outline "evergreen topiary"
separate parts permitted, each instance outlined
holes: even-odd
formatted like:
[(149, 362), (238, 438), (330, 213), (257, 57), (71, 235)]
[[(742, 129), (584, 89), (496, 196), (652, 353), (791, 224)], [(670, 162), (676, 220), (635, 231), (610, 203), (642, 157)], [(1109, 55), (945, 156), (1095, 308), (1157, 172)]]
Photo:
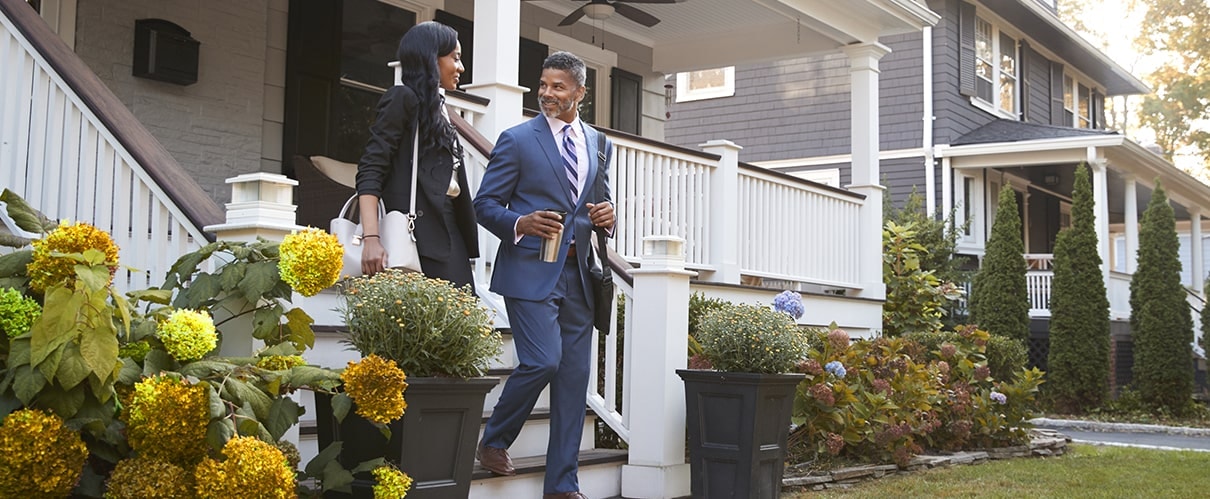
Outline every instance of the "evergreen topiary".
[(1172, 413), (1180, 413), (1187, 407), (1193, 390), (1192, 354), (1193, 326), (1185, 291), (1181, 282), (1181, 265), (1178, 254), (1179, 242), (1175, 227), (1174, 212), (1158, 179), (1139, 231), (1138, 265), (1130, 283), (1131, 328), (1134, 354), (1133, 385), (1145, 404), (1156, 409), (1165, 409)]
[(1054, 276), (1051, 289), (1050, 307), (1051, 313), (1047, 382), (1043, 389), (1048, 394), (1055, 408), (1064, 413), (1078, 413), (1100, 406), (1106, 398), (1108, 385), (1110, 336), (1108, 311), (1109, 307), (1095, 227), (1094, 204), (1088, 170), (1082, 163), (1075, 171), (1071, 227), (1059, 233), (1054, 251)]
[(1028, 341), (1029, 327), (1029, 304), (1026, 286), (1026, 267), (1021, 225), (1014, 191), (1007, 185), (1000, 191), (998, 208), (981, 267), (974, 277), (970, 300), (971, 321), (992, 334), (1013, 338), (1023, 342)]

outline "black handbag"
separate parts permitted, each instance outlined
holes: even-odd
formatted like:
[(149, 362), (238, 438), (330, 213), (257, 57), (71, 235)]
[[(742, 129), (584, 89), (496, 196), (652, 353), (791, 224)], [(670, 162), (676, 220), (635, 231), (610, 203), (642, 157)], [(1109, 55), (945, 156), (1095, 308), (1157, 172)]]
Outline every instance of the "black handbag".
[[(605, 334), (609, 333), (613, 310), (614, 287), (612, 271), (608, 263), (606, 242), (607, 232), (604, 227), (594, 227), (596, 244), (593, 250), (596, 254), (590, 272), (593, 295), (594, 315), (594, 327)], [(606, 181), (604, 172), (607, 165), (605, 133), (598, 132), (598, 167), (595, 182), (596, 199), (598, 203), (606, 201), (605, 191)]]

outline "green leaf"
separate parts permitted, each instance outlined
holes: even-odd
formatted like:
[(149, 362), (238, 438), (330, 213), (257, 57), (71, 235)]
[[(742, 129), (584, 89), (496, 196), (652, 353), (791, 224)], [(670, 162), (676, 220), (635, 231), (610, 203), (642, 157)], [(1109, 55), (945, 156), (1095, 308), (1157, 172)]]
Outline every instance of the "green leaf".
[(306, 350), (297, 347), (289, 343), (281, 343), (267, 347), (258, 353), (258, 357), (275, 356), (273, 355), (281, 356), (300, 355)]
[(143, 375), (148, 376), (155, 375), (164, 371), (170, 371), (174, 370), (175, 360), (165, 351), (153, 348), (149, 351), (144, 360), (144, 364)]
[(195, 310), (203, 308), (219, 294), (221, 290), (221, 286), (217, 279), (211, 274), (204, 272), (199, 272), (184, 290), (179, 294), (174, 306), (178, 308), (194, 309)]
[(132, 318), (130, 311), (131, 307), (127, 299), (117, 292), (116, 288), (109, 287), (110, 297), (113, 301), (116, 314), (120, 320), (122, 325), (122, 330), (128, 340), (130, 339)]
[(212, 419), (220, 419), (227, 416), (227, 407), (219, 393), (214, 385), (210, 383), (205, 383), (208, 387), (208, 399), (209, 417)]
[(252, 333), (255, 338), (267, 341), (273, 343), (278, 343), (281, 325), (281, 317), (284, 310), (280, 304), (275, 303), (270, 306), (259, 308), (255, 311), (253, 320), (254, 328)]
[(26, 268), (32, 259), (32, 250), (26, 249), (0, 256), (0, 276), (6, 277), (21, 276), (27, 276)]
[(229, 418), (212, 420), (207, 427), (207, 441), (212, 449), (217, 451), (222, 449), (226, 442), (236, 435), (236, 429), (234, 424)]
[(122, 365), (116, 382), (123, 385), (132, 385), (136, 383), (140, 380), (142, 373), (142, 367), (132, 359), (127, 357), (121, 358)]
[(351, 397), (344, 393), (339, 393), (332, 397), (331, 405), (333, 415), (338, 423), (342, 423), (344, 419), (347, 415), (353, 404)]
[(311, 476), (318, 476), (326, 467), (329, 462), (333, 462), (341, 453), (343, 442), (339, 440), (332, 442), (307, 463), (304, 469), (305, 473)]
[(83, 283), (88, 290), (97, 290), (106, 288), (109, 284), (110, 280), (110, 274), (108, 268), (102, 265), (75, 265), (74, 268), (79, 281)]
[[(70, 389), (74, 388), (86, 379), (92, 371), (81, 352), (82, 346), (76, 346), (73, 342), (64, 346), (62, 358), (59, 364), (58, 369), (54, 372), (53, 379), (57, 381), (58, 385), (66, 389)], [(108, 377), (109, 371), (97, 377), (101, 378)], [(110, 364), (111, 371), (113, 364)]]
[(49, 409), (65, 418), (70, 418), (76, 414), (84, 403), (85, 399), (85, 389), (82, 385), (75, 388), (65, 391), (56, 387), (45, 389), (37, 396), (38, 404)]
[[(53, 351), (40, 363), (37, 366), (38, 371), (48, 380), (53, 380), (55, 375), (62, 360), (63, 356), (64, 345), (61, 345)], [(72, 343), (68, 343), (65, 345), (69, 345)]]
[(263, 433), (267, 436), (268, 434), (259, 421), (251, 418), (241, 418), (238, 424), (237, 429), (240, 436), (251, 436), (258, 437)]
[(301, 309), (296, 307), (292, 309), (285, 314), (287, 319), (285, 326), (287, 333), (288, 340), (294, 344), (300, 349), (313, 348), (315, 341), (315, 334), (311, 326), (314, 322), (314, 319)]
[(41, 373), (34, 370), (28, 365), (22, 365), (15, 368), (15, 375), (12, 388), (14, 393), (23, 404), (27, 406), (31, 404), (34, 399), (46, 385), (47, 380)]
[(329, 390), (334, 388), (340, 384), (340, 380), (339, 373), (328, 369), (321, 368), (314, 366), (295, 366), (288, 371), (286, 381), (283, 383), (290, 387), (309, 387), (313, 389), (324, 390)]
[(354, 478), (352, 473), (340, 466), (339, 462), (335, 461), (328, 462), (323, 471), (323, 489), (325, 492), (333, 490), (337, 490), (348, 486), (353, 482)]
[(357, 473), (368, 472), (386, 464), (386, 459), (381, 457), (361, 462), (351, 471), (355, 474)]
[(280, 281), (279, 273), (276, 262), (268, 261), (250, 263), (247, 267), (245, 275), (239, 284), (239, 289), (250, 301), (254, 301), (267, 293), (275, 287)]
[(268, 395), (259, 389), (244, 381), (232, 378), (229, 378), (223, 381), (221, 392), (224, 394), (226, 399), (234, 402), (242, 407), (245, 404), (249, 404), (256, 418), (261, 419), (267, 418), (272, 402)]
[(31, 342), (30, 346), (31, 362), (35, 366), (44, 361), (51, 352), (57, 350), (60, 345), (75, 338), (78, 334), (77, 320), (79, 312), (83, 309), (86, 302), (86, 295), (82, 293), (77, 293), (61, 286), (54, 286), (47, 294), (44, 301), (43, 313), (31, 328)]
[(206, 378), (219, 373), (230, 373), (238, 367), (234, 364), (218, 360), (205, 359), (201, 359), (182, 365), (178, 371), (182, 374), (188, 376), (193, 376), (199, 378)]
[(6, 188), (0, 195), (0, 200), (7, 204), (7, 213), (20, 229), (30, 232), (43, 233), (48, 232), (57, 226), (56, 223), (34, 208), (16, 193)]
[(83, 361), (97, 377), (103, 379), (110, 376), (118, 359), (118, 353), (119, 347), (118, 342), (112, 321), (107, 321), (95, 328), (84, 332), (80, 338), (79, 353)]
[(159, 289), (151, 288), (140, 290), (130, 291), (126, 293), (129, 298), (137, 302), (142, 301), (163, 305), (167, 305), (171, 299), (174, 290), (168, 289)]
[(278, 397), (272, 404), (269, 415), (263, 422), (266, 428), (270, 433), (272, 441), (280, 440), (285, 433), (297, 423), (302, 412), (302, 408), (292, 399), (288, 397)]
[(237, 288), (244, 277), (246, 273), (246, 265), (239, 263), (233, 263), (225, 266), (218, 273), (220, 284), (224, 290), (233, 290)]

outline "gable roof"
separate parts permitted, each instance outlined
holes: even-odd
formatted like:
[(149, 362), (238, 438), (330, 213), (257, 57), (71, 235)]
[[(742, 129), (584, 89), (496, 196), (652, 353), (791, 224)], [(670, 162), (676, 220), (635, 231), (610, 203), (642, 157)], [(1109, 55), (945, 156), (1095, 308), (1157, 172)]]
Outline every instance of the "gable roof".
[(1148, 86), (1060, 20), (1056, 14), (1036, 0), (980, 0), (980, 3), (1042, 44), (1072, 66), (1105, 86), (1109, 96), (1150, 93)]
[(1118, 135), (1117, 132), (1093, 129), (1087, 129), (1048, 125), (1035, 124), (1005, 119), (996, 119), (955, 139), (950, 144), (956, 146), (961, 145), (1016, 142), (1028, 140), (1051, 139), (1070, 137)]

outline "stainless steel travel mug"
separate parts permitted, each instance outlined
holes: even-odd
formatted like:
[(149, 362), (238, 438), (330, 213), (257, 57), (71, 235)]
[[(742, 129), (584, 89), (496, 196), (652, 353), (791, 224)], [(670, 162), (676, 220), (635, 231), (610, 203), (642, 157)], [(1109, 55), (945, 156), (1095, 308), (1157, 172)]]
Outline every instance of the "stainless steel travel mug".
[[(561, 228), (552, 240), (543, 238), (540, 245), (540, 259), (544, 262), (552, 263), (557, 261), (562, 239), (563, 229)], [(560, 217), (561, 222), (567, 213), (559, 210), (545, 210), (557, 213)]]

